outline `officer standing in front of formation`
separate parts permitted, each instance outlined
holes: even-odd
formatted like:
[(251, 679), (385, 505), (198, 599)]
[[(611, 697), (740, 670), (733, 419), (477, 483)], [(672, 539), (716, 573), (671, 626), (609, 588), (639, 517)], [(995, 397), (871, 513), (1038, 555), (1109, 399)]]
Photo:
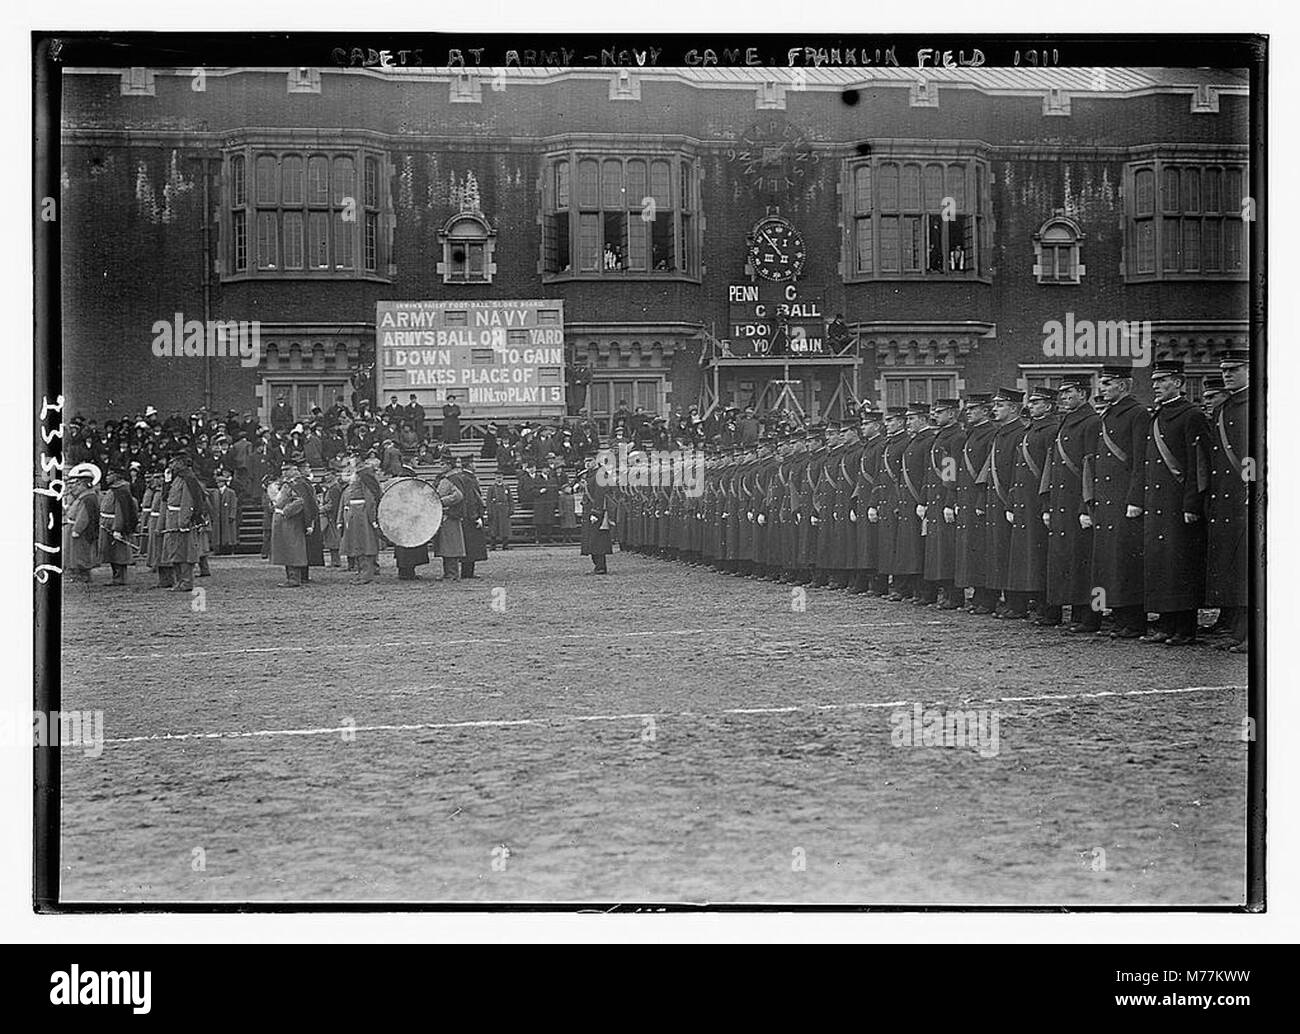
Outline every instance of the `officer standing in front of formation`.
[[(967, 432), (959, 456), (955, 497), (954, 562), (953, 584), (964, 594), (965, 587), (972, 589), (970, 612), (981, 615), (993, 613), (997, 605), (998, 590), (990, 587), (986, 519), (988, 513), (986, 502), (988, 493), (987, 476), (994, 437), (998, 426), (991, 421), (992, 395), (987, 393), (966, 393)], [(994, 507), (994, 515), (998, 516), (999, 507)]]
[(594, 455), (588, 457), (586, 472), (583, 478), (583, 513), (580, 548), (580, 555), (591, 556), (593, 567), (591, 573), (597, 575), (608, 575), (607, 558), (612, 551), (611, 529), (615, 523), (608, 487), (602, 483), (601, 470)]
[(957, 421), (960, 404), (957, 399), (941, 398), (934, 402), (931, 413), (936, 429), (931, 437), (925, 481), (926, 525), (924, 580), (942, 595), (941, 610), (954, 610), (964, 605), (964, 590), (956, 588), (956, 516), (958, 468), (965, 435)]
[(1102, 605), (1110, 610), (1115, 628), (1102, 634), (1118, 639), (1137, 639), (1146, 634), (1147, 619), (1143, 583), (1143, 521), (1127, 514), (1130, 503), (1141, 507), (1146, 447), (1150, 424), (1150, 412), (1132, 396), (1132, 369), (1112, 364), (1101, 369), (1100, 387), (1107, 404), (1098, 424), (1092, 483), (1094, 489), (1088, 507), (1093, 533), (1092, 578), (1094, 588), (1102, 593)]
[(1250, 544), (1251, 494), (1258, 477), (1250, 457), (1249, 394), (1249, 352), (1241, 348), (1224, 352), (1219, 363), (1226, 393), (1210, 419), (1210, 489), (1206, 507), (1207, 529), (1207, 604), (1221, 608), (1221, 622), (1229, 638), (1220, 648), (1236, 653), (1248, 652), (1250, 605), (1248, 579)]
[(1018, 390), (1004, 387), (997, 390), (992, 396), (992, 414), (996, 424), (985, 480), (987, 491), (985, 499), (987, 543), (988, 585), (994, 595), (1003, 594), (1004, 602), (995, 608), (994, 616), (1000, 619), (1021, 620), (1027, 617), (1028, 594), (1013, 587), (1015, 500), (1014, 483), (1021, 442), (1026, 432), (1019, 418), (1022, 395)]
[(1151, 371), (1156, 404), (1145, 449), (1143, 491), (1140, 504), (1132, 503), (1126, 511), (1131, 519), (1142, 518), (1144, 534), (1144, 588), (1146, 612), (1160, 614), (1158, 629), (1143, 637), (1143, 641), (1181, 647), (1195, 642), (1197, 633), (1197, 611), (1204, 601), (1206, 536), (1205, 504), (1209, 483), (1210, 427), (1203, 413), (1186, 399), (1184, 363), (1179, 360), (1157, 360)]
[(1057, 433), (1046, 457), (1043, 480), (1044, 511), (1042, 520), (1047, 531), (1047, 564), (1045, 614), (1054, 623), (1060, 623), (1063, 607), (1070, 607), (1070, 624), (1064, 631), (1077, 634), (1094, 634), (1100, 627), (1102, 600), (1095, 595), (1091, 569), (1093, 549), (1093, 522), (1089, 504), (1094, 496), (1095, 466), (1099, 420), (1089, 402), (1092, 392), (1092, 377), (1088, 374), (1066, 375), (1059, 389), (1057, 400), (1061, 418)]
[(1044, 498), (1042, 492), (1046, 461), (1057, 432), (1058, 421), (1055, 414), (1056, 390), (1046, 387), (1036, 387), (1029, 392), (1028, 401), (1030, 423), (1018, 445), (1012, 484), (1012, 521), (1011, 560), (1008, 578), (1010, 589), (1022, 594), (1037, 606), (1034, 624), (1046, 627), (1060, 625), (1060, 613), (1047, 607), (1045, 595), (1047, 574), (1047, 530), (1043, 521)]

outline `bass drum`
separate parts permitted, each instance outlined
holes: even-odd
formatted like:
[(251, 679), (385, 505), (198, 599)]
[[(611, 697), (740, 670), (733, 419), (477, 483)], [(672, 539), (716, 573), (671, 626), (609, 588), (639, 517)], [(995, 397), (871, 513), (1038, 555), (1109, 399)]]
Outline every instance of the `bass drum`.
[(403, 477), (392, 480), (384, 487), (378, 507), (378, 523), (385, 537), (396, 546), (415, 547), (429, 542), (437, 532), (442, 522), (443, 508), (434, 485), (418, 477)]

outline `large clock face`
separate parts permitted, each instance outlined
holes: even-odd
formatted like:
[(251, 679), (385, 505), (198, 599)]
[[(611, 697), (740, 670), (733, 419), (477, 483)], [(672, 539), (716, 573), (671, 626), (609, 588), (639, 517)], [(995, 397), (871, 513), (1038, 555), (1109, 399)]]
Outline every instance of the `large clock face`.
[(771, 216), (757, 222), (748, 240), (748, 252), (750, 263), (756, 275), (770, 281), (792, 281), (802, 273), (806, 255), (804, 239), (797, 229), (784, 218)]

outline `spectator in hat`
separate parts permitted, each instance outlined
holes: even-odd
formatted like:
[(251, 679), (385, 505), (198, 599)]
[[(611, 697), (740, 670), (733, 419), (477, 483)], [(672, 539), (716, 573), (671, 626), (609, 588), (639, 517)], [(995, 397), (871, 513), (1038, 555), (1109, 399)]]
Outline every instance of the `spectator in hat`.
[(459, 443), (461, 437), (460, 420), (461, 410), (456, 401), (456, 395), (448, 394), (446, 403), (442, 408), (442, 439), (444, 443), (451, 444)]
[(285, 392), (281, 391), (276, 393), (276, 403), (273, 407), (270, 414), (270, 423), (272, 430), (285, 435), (294, 427), (295, 421), (293, 411), (288, 405)]
[(409, 421), (418, 439), (423, 439), (425, 432), (426, 414), (415, 393), (410, 393), (408, 404), (404, 407), (403, 414), (405, 420)]

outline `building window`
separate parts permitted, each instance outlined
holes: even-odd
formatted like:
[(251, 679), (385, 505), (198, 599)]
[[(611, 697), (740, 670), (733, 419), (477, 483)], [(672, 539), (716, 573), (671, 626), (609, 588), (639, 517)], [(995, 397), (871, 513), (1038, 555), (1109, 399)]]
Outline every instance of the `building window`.
[(482, 214), (470, 212), (462, 212), (451, 218), (439, 233), (443, 246), (443, 259), (439, 267), (445, 283), (491, 283), (496, 266), (493, 260), (496, 234)]
[(595, 421), (603, 435), (612, 434), (612, 417), (618, 410), (621, 403), (626, 403), (627, 412), (634, 415), (639, 406), (648, 419), (668, 415), (662, 409), (665, 396), (665, 377), (611, 377), (596, 371), (587, 393), (586, 415)]
[(957, 396), (957, 373), (937, 374), (931, 371), (891, 372), (883, 374), (885, 406), (903, 406), (915, 402), (933, 403), (937, 398), (951, 398)]
[(990, 219), (986, 164), (980, 159), (950, 157), (908, 158), (884, 156), (846, 162), (843, 188), (847, 232), (846, 280), (917, 278), (972, 278), (989, 274)]
[(1077, 223), (1065, 216), (1063, 210), (1057, 210), (1052, 217), (1045, 222), (1033, 238), (1036, 257), (1034, 272), (1038, 282), (1045, 284), (1079, 284), (1085, 272), (1081, 259), (1081, 243), (1085, 237)]
[(1020, 366), (1020, 386), (1027, 392), (1036, 388), (1048, 387), (1055, 390), (1060, 388), (1065, 377), (1084, 373), (1093, 376), (1093, 388), (1089, 396), (1090, 400), (1097, 392), (1096, 379), (1101, 367), (1077, 363), (1060, 365)]
[(1245, 279), (1246, 226), (1243, 205), (1246, 170), (1245, 163), (1169, 161), (1159, 159), (1130, 165), (1127, 169), (1127, 273), (1130, 278), (1166, 278)]
[(670, 276), (698, 277), (698, 172), (694, 160), (684, 154), (663, 152), (621, 155), (568, 152), (547, 158), (542, 179), (543, 271), (547, 274), (605, 278)]
[(380, 156), (352, 150), (325, 153), (281, 150), (251, 146), (232, 150), (227, 157), (226, 174), (229, 187), (229, 269), (233, 275), (275, 275), (347, 277), (379, 272), (388, 244), (380, 231), (380, 212), (384, 199)]

